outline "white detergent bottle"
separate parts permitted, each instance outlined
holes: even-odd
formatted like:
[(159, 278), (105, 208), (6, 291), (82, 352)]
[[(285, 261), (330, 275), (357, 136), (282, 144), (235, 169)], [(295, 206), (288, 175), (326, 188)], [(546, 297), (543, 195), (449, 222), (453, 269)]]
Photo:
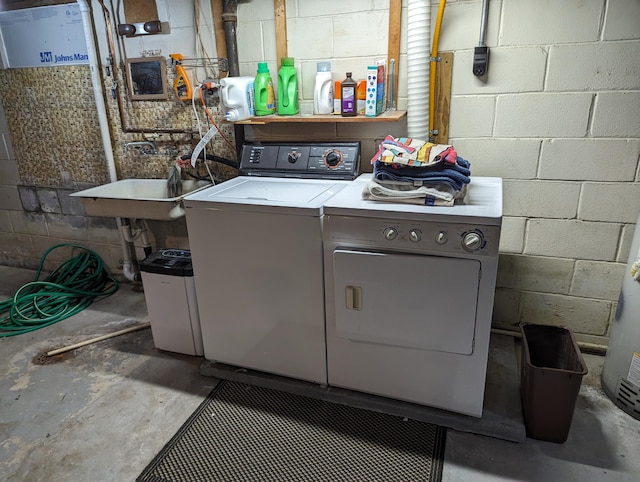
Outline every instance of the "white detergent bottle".
[(254, 77), (244, 76), (238, 77), (228, 77), (220, 79), (221, 93), (221, 101), (225, 119), (230, 122), (243, 120), (251, 117), (255, 114), (254, 105)]
[(330, 62), (317, 62), (317, 72), (315, 81), (314, 96), (314, 105), (313, 114), (330, 114), (333, 112), (334, 102), (334, 83), (332, 77)]

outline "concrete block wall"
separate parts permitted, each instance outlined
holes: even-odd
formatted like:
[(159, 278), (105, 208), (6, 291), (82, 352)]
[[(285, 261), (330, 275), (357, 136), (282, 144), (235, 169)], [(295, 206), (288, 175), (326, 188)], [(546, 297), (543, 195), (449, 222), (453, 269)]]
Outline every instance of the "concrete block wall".
[[(68, 195), (76, 189), (66, 188), (22, 187), (4, 111), (0, 105), (0, 264), (4, 265), (36, 269), (44, 252), (55, 244), (68, 243), (79, 243), (97, 252), (109, 266), (118, 266), (121, 256), (118, 233), (113, 219), (85, 217), (83, 208), (76, 199)], [(51, 270), (70, 255), (71, 249), (63, 248), (50, 253), (44, 266), (45, 270)]]
[[(461, 155), (472, 162), (472, 175), (504, 178), (504, 218), (494, 316), (494, 325), (512, 330), (520, 322), (560, 324), (572, 327), (582, 341), (606, 343), (624, 273), (635, 223), (640, 211), (640, 3), (634, 0), (540, 0), (535, 2), (490, 0), (486, 39), (491, 52), (488, 75), (482, 80), (472, 75), (473, 48), (478, 44), (482, 0), (449, 0), (445, 10), (439, 50), (454, 52), (449, 138)], [(318, 2), (291, 0), (286, 2), (288, 50), (299, 70), (302, 102), (311, 101), (316, 61), (331, 60), (335, 80), (342, 79), (348, 69), (357, 77), (371, 60), (387, 55), (388, 2), (372, 0)], [(270, 2), (248, 2), (238, 5), (238, 44), (242, 75), (254, 75), (257, 61), (268, 61), (273, 78), (277, 77), (273, 9)], [(249, 136), (260, 138), (296, 136), (319, 137), (358, 135), (363, 139), (363, 163), (380, 136), (406, 134), (406, 123), (370, 124), (343, 125), (275, 126), (247, 129)], [(403, 1), (398, 108), (406, 108), (407, 1)], [(439, 1), (432, 0), (432, 25), (436, 17)]]
[(640, 209), (639, 155), (640, 151), (640, 3), (633, 1), (563, 1), (514, 2), (490, 0), (487, 42), (490, 49), (489, 75), (483, 80), (470, 75), (476, 37), (461, 44), (462, 28), (478, 33), (480, 2), (448, 2), (440, 45), (442, 50), (454, 51), (451, 110), (450, 141), (472, 161), (473, 174), (504, 177), (504, 221), (494, 319), (496, 325), (507, 328), (522, 321), (570, 326), (584, 342), (605, 343), (613, 318), (629, 252), (629, 244)]

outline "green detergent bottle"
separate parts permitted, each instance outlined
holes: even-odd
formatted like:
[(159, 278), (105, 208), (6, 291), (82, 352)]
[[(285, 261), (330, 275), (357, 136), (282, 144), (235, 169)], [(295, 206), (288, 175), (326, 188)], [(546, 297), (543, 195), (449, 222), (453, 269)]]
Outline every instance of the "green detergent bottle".
[(298, 87), (297, 73), (294, 64), (294, 59), (291, 57), (283, 57), (281, 60), (281, 66), (278, 75), (278, 99), (277, 112), (281, 115), (294, 115), (299, 112)]
[(255, 116), (262, 116), (274, 114), (276, 110), (273, 82), (266, 62), (259, 62), (257, 73), (254, 84), (255, 110)]

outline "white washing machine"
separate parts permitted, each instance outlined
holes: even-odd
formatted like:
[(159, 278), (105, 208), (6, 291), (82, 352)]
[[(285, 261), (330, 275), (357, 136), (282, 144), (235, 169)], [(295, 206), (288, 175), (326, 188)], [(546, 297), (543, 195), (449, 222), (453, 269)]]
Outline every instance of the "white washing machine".
[(322, 220), (324, 203), (349, 184), (358, 173), (359, 143), (306, 143), (302, 144), (254, 144), (242, 146), (239, 177), (187, 196), (184, 200), (205, 356), (208, 360), (323, 384), (327, 384), (322, 251)]
[(482, 412), (502, 216), (502, 179), (472, 177), (463, 206), (435, 207), (362, 200), (362, 187), (372, 176), (366, 173), (325, 203), (324, 251), (328, 382), (332, 386), (351, 389), (480, 417)]

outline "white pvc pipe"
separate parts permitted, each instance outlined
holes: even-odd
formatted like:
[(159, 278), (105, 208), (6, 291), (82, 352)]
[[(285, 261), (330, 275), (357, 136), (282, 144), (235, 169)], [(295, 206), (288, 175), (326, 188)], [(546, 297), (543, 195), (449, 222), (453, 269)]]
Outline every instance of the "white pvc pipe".
[(431, 13), (430, 0), (408, 0), (407, 48), (407, 64), (408, 68), (407, 77), (408, 94), (407, 123), (408, 137), (429, 140), (429, 81), (430, 59)]
[[(90, 7), (87, 0), (77, 0), (81, 14), (90, 68), (95, 101), (103, 146), (110, 182), (117, 182), (117, 174), (111, 141), (109, 125), (104, 98), (103, 84), (102, 79), (99, 73), (99, 65), (95, 41), (93, 34), (93, 26)], [(132, 269), (132, 262), (127, 241), (121, 237), (121, 243), (123, 255), (123, 273), (125, 277), (131, 281), (134, 281), (137, 273)], [(116, 218), (118, 226), (120, 227), (124, 224), (120, 218)]]
[(93, 27), (91, 13), (87, 0), (77, 0), (82, 17), (91, 74), (95, 100), (103, 145), (110, 181), (113, 182), (117, 181), (117, 175), (114, 157), (112, 147), (108, 120), (105, 105), (102, 79), (99, 73), (99, 66), (93, 32)]

